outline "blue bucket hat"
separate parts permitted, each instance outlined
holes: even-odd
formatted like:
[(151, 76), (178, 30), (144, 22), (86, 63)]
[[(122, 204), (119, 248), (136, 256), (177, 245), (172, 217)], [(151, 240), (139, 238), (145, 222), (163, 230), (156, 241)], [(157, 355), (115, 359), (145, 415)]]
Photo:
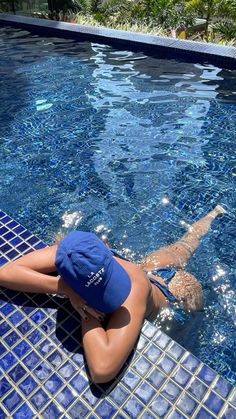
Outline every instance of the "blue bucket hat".
[(58, 272), (65, 282), (87, 302), (93, 308), (105, 313), (110, 313), (114, 311), (125, 301), (129, 294), (131, 289), (131, 282), (129, 276), (123, 268), (114, 258), (110, 250), (95, 234), (81, 231), (72, 231), (59, 243), (56, 254), (56, 259), (55, 264)]

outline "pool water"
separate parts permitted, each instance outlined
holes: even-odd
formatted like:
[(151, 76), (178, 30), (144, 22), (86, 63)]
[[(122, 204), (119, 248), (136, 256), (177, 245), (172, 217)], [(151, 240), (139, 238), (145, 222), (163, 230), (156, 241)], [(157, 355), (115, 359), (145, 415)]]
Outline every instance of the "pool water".
[(10, 28), (0, 28), (0, 139), (1, 179), (0, 196), (1, 208), (49, 243), (53, 241), (54, 234), (61, 229), (64, 233), (72, 227), (95, 231), (108, 237), (110, 243), (120, 251), (136, 260), (151, 250), (173, 242), (185, 233), (187, 225), (205, 214), (217, 203), (222, 203), (228, 210), (228, 214), (215, 220), (211, 229), (188, 264), (188, 268), (203, 284), (205, 296), (205, 310), (201, 317), (175, 338), (189, 350), (232, 382), (236, 383), (235, 360), (235, 240), (235, 175), (236, 105), (236, 71), (224, 70), (208, 64), (194, 64), (145, 56), (142, 52), (120, 51), (109, 46), (56, 38), (44, 38)]

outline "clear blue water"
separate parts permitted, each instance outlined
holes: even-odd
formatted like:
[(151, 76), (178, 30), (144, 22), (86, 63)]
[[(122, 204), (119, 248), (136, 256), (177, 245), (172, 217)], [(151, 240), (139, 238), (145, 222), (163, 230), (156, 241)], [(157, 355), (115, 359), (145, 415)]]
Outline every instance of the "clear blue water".
[(232, 382), (236, 382), (235, 357), (235, 206), (236, 75), (235, 71), (223, 70), (208, 64), (200, 65), (148, 57), (143, 54), (117, 50), (107, 46), (54, 38), (43, 38), (30, 35), (25, 31), (0, 28), (0, 167), (1, 179), (0, 196), (1, 208), (45, 240), (51, 243), (55, 232), (61, 229), (66, 230), (70, 216), (78, 228), (98, 231), (107, 235), (113, 246), (136, 259), (156, 248), (173, 242), (186, 231), (182, 221), (189, 223), (199, 218), (217, 203), (222, 202), (229, 210), (227, 215), (216, 220), (188, 265), (188, 270), (199, 278), (204, 287), (205, 297), (205, 311), (198, 325), (194, 324), (177, 339), (188, 349)]

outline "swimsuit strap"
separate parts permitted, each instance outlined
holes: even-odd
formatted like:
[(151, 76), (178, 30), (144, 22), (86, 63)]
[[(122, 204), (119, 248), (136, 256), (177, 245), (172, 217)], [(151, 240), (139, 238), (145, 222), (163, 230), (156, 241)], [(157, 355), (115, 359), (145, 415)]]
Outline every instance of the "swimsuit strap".
[[(168, 284), (170, 281), (174, 276), (176, 272), (175, 268), (166, 267), (168, 268), (163, 268), (155, 269), (151, 271), (149, 270), (145, 270), (146, 273), (153, 274), (153, 275), (161, 277), (166, 283), (166, 285), (161, 284), (161, 283), (154, 279), (150, 277), (148, 277), (151, 283), (155, 285), (163, 294), (168, 300), (170, 302), (176, 302), (178, 301), (176, 297), (172, 294), (168, 287)], [(114, 256), (118, 257), (126, 261), (130, 261), (129, 260), (121, 255), (116, 251), (114, 249), (110, 249), (113, 255)]]

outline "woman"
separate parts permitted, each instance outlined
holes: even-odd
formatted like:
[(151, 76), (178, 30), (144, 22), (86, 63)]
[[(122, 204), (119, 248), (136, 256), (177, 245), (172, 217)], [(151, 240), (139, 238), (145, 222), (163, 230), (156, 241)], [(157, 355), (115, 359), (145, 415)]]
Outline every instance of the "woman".
[[(207, 233), (213, 220), (216, 216), (225, 212), (223, 208), (219, 205), (207, 215), (192, 225), (187, 233), (176, 243), (151, 253), (138, 264), (131, 263), (112, 251), (99, 239), (92, 233), (74, 231), (68, 234), (59, 244), (37, 250), (3, 266), (0, 272), (0, 285), (15, 290), (27, 292), (41, 293), (64, 294), (68, 296), (73, 306), (80, 313), (82, 320), (82, 339), (86, 357), (92, 381), (98, 383), (108, 382), (116, 376), (134, 347), (145, 318), (153, 319), (161, 309), (165, 307), (172, 301), (181, 301), (187, 310), (200, 310), (203, 303), (202, 289), (197, 280), (183, 269), (189, 258), (199, 244), (199, 239)], [(162, 278), (163, 274), (171, 279), (169, 288)], [(58, 271), (59, 276), (55, 277), (48, 274)], [(106, 315), (106, 322), (103, 321)]]

